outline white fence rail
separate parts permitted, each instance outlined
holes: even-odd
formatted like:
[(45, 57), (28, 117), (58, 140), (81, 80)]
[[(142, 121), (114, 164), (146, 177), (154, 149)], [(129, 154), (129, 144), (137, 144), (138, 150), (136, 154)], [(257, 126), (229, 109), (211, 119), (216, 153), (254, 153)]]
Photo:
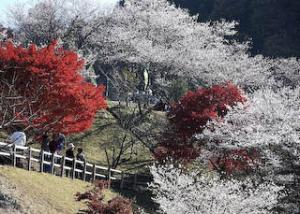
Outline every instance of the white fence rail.
[(120, 189), (127, 188), (136, 188), (137, 186), (141, 186), (146, 187), (151, 178), (147, 175), (125, 173), (122, 171), (103, 166), (100, 166), (93, 163), (89, 163), (85, 161), (81, 161), (56, 154), (29, 147), (17, 146), (13, 144), (9, 144), (0, 142), (0, 156), (10, 159), (13, 167), (16, 167), (19, 162), (23, 159), (28, 164), (25, 164), (27, 170), (32, 170), (37, 164), (37, 171), (43, 172), (47, 172), (53, 174), (58, 175), (62, 177), (67, 176), (73, 179), (75, 178), (90, 182), (93, 182), (98, 179), (105, 179), (118, 184)]
[(45, 172), (45, 168), (50, 174), (57, 174), (57, 169), (60, 169), (58, 174), (62, 177), (70, 173), (70, 177), (73, 179), (76, 178), (81, 179), (85, 181), (91, 181), (93, 182), (97, 179), (118, 180), (120, 183), (120, 187), (123, 188), (124, 180), (123, 172), (119, 170), (111, 169), (108, 167), (101, 166), (83, 161), (78, 160), (47, 152), (29, 147), (18, 146), (14, 144), (8, 144), (0, 142), (0, 156), (9, 157), (13, 166), (16, 167), (18, 162), (22, 159), (27, 161), (27, 170), (32, 170), (32, 162), (39, 163), (39, 172)]

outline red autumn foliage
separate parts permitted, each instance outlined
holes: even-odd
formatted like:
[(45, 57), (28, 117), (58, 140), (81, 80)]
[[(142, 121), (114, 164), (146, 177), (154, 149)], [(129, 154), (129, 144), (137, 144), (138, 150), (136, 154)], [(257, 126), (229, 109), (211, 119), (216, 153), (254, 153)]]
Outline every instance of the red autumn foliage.
[(176, 137), (181, 140), (186, 141), (190, 139), (193, 135), (197, 133), (201, 133), (208, 121), (214, 119), (218, 117), (224, 117), (227, 112), (227, 106), (233, 107), (235, 105), (240, 102), (244, 102), (245, 98), (242, 94), (238, 87), (231, 83), (227, 83), (223, 85), (215, 85), (210, 88), (199, 88), (196, 92), (189, 91), (186, 95), (181, 98), (179, 102), (174, 104), (171, 109), (168, 115), (169, 120), (173, 127), (176, 133)]
[(26, 126), (40, 130), (55, 132), (61, 132), (65, 134), (80, 132), (90, 127), (97, 111), (102, 108), (106, 108), (106, 102), (103, 96), (104, 86), (97, 87), (85, 81), (79, 72), (84, 66), (84, 61), (74, 52), (57, 47), (56, 43), (54, 42), (46, 47), (38, 48), (34, 45), (25, 48), (21, 46), (16, 46), (9, 42), (0, 44), (0, 78), (2, 82), (0, 88), (1, 95), (14, 98), (7, 99), (7, 103), (0, 104), (7, 109), (6, 113), (0, 112), (0, 125), (8, 127), (15, 123), (21, 123)]
[(227, 83), (222, 85), (215, 85), (210, 88), (199, 88), (196, 92), (189, 91), (186, 95), (181, 98), (179, 102), (172, 105), (171, 110), (167, 115), (171, 125), (170, 129), (163, 133), (161, 142), (154, 151), (155, 158), (160, 161), (162, 161), (170, 157), (173, 159), (183, 161), (188, 161), (193, 160), (199, 156), (201, 152), (200, 148), (194, 145), (191, 140), (192, 136), (203, 131), (208, 121), (218, 118), (221, 118), (225, 116), (228, 110), (227, 106), (233, 107), (238, 103), (246, 100), (237, 86), (236, 86), (231, 83)]
[(159, 144), (154, 150), (155, 159), (161, 162), (165, 161), (169, 158), (171, 158), (175, 160), (179, 160), (182, 162), (189, 162), (195, 159), (200, 156), (201, 149), (192, 144), (186, 144), (179, 142), (175, 143), (174, 141), (167, 142), (169, 141), (165, 141), (165, 142)]
[(260, 161), (258, 152), (256, 150), (252, 150), (238, 149), (240, 150), (235, 150), (224, 152), (224, 154), (211, 160), (210, 161), (210, 168), (217, 171), (224, 172), (228, 174), (232, 174), (238, 172), (246, 172), (251, 171), (254, 167), (258, 165), (259, 161)]
[(108, 206), (107, 208), (108, 212), (106, 213), (117, 214), (132, 214), (131, 200), (121, 197), (117, 197), (115, 198), (114, 198), (108, 202)]
[(76, 196), (76, 200), (79, 201), (83, 200), (87, 200), (88, 209), (85, 213), (92, 214), (131, 214), (133, 213), (132, 208), (132, 204), (131, 200), (121, 197), (116, 197), (106, 203), (104, 203), (104, 197), (103, 190), (107, 189), (109, 185), (109, 181), (97, 181), (95, 184), (95, 188), (85, 193), (77, 193)]

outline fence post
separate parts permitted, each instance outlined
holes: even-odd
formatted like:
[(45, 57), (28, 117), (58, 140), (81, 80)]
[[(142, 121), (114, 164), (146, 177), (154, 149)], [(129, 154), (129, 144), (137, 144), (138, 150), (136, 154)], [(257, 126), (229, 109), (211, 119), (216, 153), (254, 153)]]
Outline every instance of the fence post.
[(31, 161), (32, 151), (30, 146), (28, 149), (28, 161), (27, 168), (29, 172), (31, 168)]
[(83, 173), (82, 178), (84, 182), (86, 179), (86, 160), (84, 160)]
[(51, 174), (54, 174), (54, 161), (55, 157), (54, 159), (54, 153), (52, 153), (51, 160)]
[(62, 156), (61, 161), (61, 177), (65, 176), (64, 175), (65, 159), (65, 156)]
[(73, 160), (72, 169), (72, 179), (76, 178), (75, 177), (76, 161), (75, 157)]
[(92, 175), (92, 182), (94, 182), (96, 177), (96, 166), (97, 165), (93, 164)]
[(13, 144), (12, 149), (13, 149), (12, 154), (12, 163), (13, 167), (16, 167), (16, 146), (17, 145)]
[(134, 177), (134, 182), (133, 187), (135, 190), (137, 183), (137, 176), (139, 175), (135, 174)]
[(40, 157), (40, 172), (43, 172), (44, 158), (44, 150), (41, 150)]
[(122, 170), (121, 178), (120, 189), (122, 190), (124, 186), (124, 173)]
[(110, 188), (111, 184), (111, 171), (110, 166), (107, 171), (107, 176), (108, 184), (108, 188)]

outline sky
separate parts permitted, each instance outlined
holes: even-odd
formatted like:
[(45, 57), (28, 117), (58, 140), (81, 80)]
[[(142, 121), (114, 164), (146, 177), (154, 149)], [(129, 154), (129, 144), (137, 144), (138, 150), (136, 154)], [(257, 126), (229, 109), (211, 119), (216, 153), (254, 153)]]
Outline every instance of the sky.
[(1, 22), (4, 18), (4, 15), (6, 14), (4, 14), (11, 2), (14, 2), (14, 0), (0, 0), (0, 20)]
[[(0, 0), (0, 23), (7, 24), (7, 20), (6, 15), (8, 8), (12, 5), (16, 4), (17, 2), (21, 3), (25, 2), (23, 3), (30, 1), (28, 2), (33, 2), (36, 0), (4, 0)], [(104, 6), (102, 7), (113, 5), (117, 3), (119, 1), (117, 0), (88, 0), (90, 1), (99, 3), (99, 4)]]

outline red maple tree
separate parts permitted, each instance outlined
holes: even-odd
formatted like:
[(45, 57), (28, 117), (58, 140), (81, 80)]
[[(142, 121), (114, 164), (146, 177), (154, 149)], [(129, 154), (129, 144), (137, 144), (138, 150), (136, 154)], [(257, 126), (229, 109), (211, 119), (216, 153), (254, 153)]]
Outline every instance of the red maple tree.
[(71, 51), (65, 50), (57, 46), (56, 42), (42, 48), (37, 48), (36, 45), (31, 45), (27, 48), (20, 46), (16, 46), (10, 42), (0, 44), (0, 104), (1, 108), (0, 115), (0, 128), (12, 127), (16, 124), (21, 124), (29, 128), (34, 128), (39, 130), (55, 132), (61, 132), (65, 134), (80, 132), (90, 127), (97, 111), (102, 108), (106, 108), (106, 102), (103, 96), (104, 88), (103, 86), (96, 87), (90, 83), (86, 82), (79, 72), (84, 67), (84, 60), (80, 59), (76, 53)]
[(208, 121), (216, 118), (225, 116), (228, 110), (228, 106), (232, 107), (240, 102), (244, 102), (245, 98), (242, 94), (239, 88), (231, 83), (227, 83), (222, 85), (215, 85), (209, 88), (200, 88), (194, 92), (190, 91), (184, 96), (180, 100), (178, 103), (173, 104), (172, 108), (168, 115), (169, 120), (172, 126), (172, 129), (175, 129), (176, 137), (183, 141), (188, 141), (193, 135), (197, 133), (201, 133), (205, 127)]
[[(246, 99), (239, 88), (231, 83), (228, 83), (220, 85), (215, 85), (209, 88), (200, 88), (194, 92), (190, 91), (176, 103), (172, 105), (171, 110), (168, 114), (168, 118), (170, 122), (170, 127), (162, 136), (160, 144), (157, 147), (154, 152), (156, 159), (161, 161), (170, 157), (175, 160), (186, 161), (194, 160), (196, 158), (201, 154), (201, 148), (197, 144), (195, 145), (192, 139), (194, 135), (203, 131), (208, 121), (215, 119), (224, 117), (228, 110), (228, 106), (232, 107), (239, 103), (243, 103)], [(240, 165), (235, 160), (228, 158), (232, 155), (228, 154), (225, 156), (226, 160), (222, 158), (218, 163), (214, 162), (216, 164), (220, 164), (225, 170), (227, 166), (231, 169), (231, 165)], [(238, 153), (233, 152), (232, 154), (238, 155)], [(242, 154), (246, 154), (243, 151)]]

